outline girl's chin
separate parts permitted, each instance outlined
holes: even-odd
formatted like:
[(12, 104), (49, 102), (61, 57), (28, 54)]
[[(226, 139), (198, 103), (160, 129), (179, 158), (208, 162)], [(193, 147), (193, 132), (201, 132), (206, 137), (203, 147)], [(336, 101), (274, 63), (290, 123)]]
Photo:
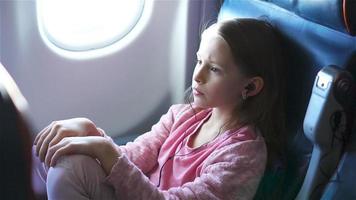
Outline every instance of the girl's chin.
[(202, 109), (209, 108), (211, 107), (207, 104), (198, 100), (193, 100), (195, 101), (191, 104), (195, 107), (202, 108), (204, 108)]

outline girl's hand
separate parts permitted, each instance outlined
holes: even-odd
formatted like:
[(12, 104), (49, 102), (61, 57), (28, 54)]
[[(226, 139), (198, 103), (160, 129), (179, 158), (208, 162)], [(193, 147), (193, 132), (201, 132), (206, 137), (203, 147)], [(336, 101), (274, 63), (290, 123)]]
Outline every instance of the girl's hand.
[(48, 148), (56, 144), (64, 138), (66, 137), (85, 136), (104, 136), (103, 130), (97, 128), (93, 122), (88, 119), (84, 118), (74, 118), (66, 120), (59, 121), (55, 121), (41, 131), (36, 137), (34, 141), (34, 145), (36, 145), (36, 154), (43, 163), (46, 156)]
[(95, 136), (90, 136), (86, 137), (68, 137), (64, 138), (59, 142), (49, 148), (47, 154), (45, 158), (45, 164), (48, 166), (54, 166), (59, 158), (64, 155), (77, 154), (83, 154), (99, 160), (101, 165), (106, 173), (109, 174), (113, 166), (116, 162), (121, 153), (118, 150), (115, 146), (112, 141), (107, 138)]

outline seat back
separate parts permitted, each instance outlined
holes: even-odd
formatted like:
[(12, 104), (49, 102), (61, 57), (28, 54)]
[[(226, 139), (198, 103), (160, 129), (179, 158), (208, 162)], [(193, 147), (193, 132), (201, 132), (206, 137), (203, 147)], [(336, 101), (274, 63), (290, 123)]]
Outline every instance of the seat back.
[(0, 199), (34, 199), (34, 195), (32, 191), (31, 176), (31, 139), (30, 130), (25, 121), (23, 114), (23, 112), (26, 112), (27, 104), (23, 96), (22, 96), (15, 83), (4, 67), (0, 64), (0, 154), (1, 152), (0, 161), (1, 165), (0, 166)]
[[(268, 21), (280, 30), (287, 59), (287, 103), (286, 107), (288, 144), (287, 168), (283, 170), (277, 169), (266, 171), (258, 189), (255, 199), (295, 199), (303, 183), (313, 148), (313, 144), (304, 136), (303, 123), (314, 82), (318, 72), (323, 68), (330, 65), (334, 65), (343, 70), (348, 70), (355, 78), (356, 72), (356, 38), (352, 36), (356, 34), (356, 15), (356, 1), (348, 0), (327, 0), (321, 1), (299, 0), (290, 1), (284, 0), (225, 0), (220, 10), (218, 20), (222, 20), (234, 18), (261, 18)], [(346, 160), (342, 164), (345, 175), (350, 173), (352, 163), (355, 164), (355, 137), (351, 137), (348, 145), (353, 147), (348, 147), (344, 156), (352, 157), (352, 161)], [(338, 194), (336, 192), (329, 192), (335, 183), (330, 182), (323, 196)], [(339, 189), (346, 190), (355, 195), (356, 191), (349, 190), (348, 186), (339, 184)]]

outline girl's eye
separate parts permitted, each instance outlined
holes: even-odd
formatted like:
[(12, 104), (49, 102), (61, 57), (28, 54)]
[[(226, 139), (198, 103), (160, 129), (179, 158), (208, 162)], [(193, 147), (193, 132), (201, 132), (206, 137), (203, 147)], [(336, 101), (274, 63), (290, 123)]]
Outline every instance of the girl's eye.
[(210, 70), (213, 72), (218, 72), (220, 70), (218, 68), (214, 67), (210, 67)]
[(197, 59), (197, 64), (200, 65), (202, 64), (202, 61), (199, 59)]

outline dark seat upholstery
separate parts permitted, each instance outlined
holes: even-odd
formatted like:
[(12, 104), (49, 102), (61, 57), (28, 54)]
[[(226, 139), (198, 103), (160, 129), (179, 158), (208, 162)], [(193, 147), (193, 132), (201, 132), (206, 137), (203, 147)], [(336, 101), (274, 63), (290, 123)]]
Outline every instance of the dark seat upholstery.
[[(298, 193), (302, 184), (307, 170), (312, 148), (310, 141), (304, 136), (303, 127), (303, 120), (308, 104), (315, 77), (322, 68), (329, 65), (335, 65), (341, 69), (349, 70), (355, 78), (356, 72), (356, 37), (351, 36), (356, 34), (355, 25), (356, 1), (348, 0), (325, 0), (321, 1), (299, 0), (290, 1), (284, 0), (225, 0), (219, 14), (219, 20), (234, 18), (261, 18), (268, 21), (281, 31), (288, 65), (287, 84), (287, 116), (288, 152), (288, 167), (282, 170), (277, 168), (273, 170), (266, 171), (265, 175), (261, 182), (255, 199), (294, 199)], [(356, 164), (356, 138), (354, 134), (350, 139), (343, 158), (339, 166), (338, 176), (334, 174), (335, 181), (331, 181), (326, 188), (323, 199), (356, 199), (356, 190), (352, 189), (352, 180), (356, 180), (356, 173), (352, 173)]]
[(31, 180), (31, 147), (30, 130), (26, 123), (22, 114), (21, 113), (25, 111), (27, 105), (25, 100), (19, 91), (15, 83), (0, 62), (0, 154), (0, 174), (0, 199), (10, 199), (19, 200), (34, 199), (34, 195), (32, 191)]

